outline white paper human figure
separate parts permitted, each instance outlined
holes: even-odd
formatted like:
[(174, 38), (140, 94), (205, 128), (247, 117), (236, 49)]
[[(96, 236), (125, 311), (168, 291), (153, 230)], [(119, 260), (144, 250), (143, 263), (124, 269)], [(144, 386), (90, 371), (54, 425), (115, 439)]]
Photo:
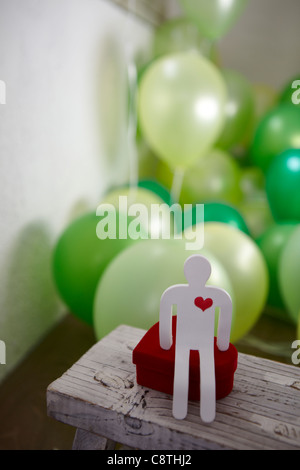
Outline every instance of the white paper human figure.
[(211, 266), (208, 260), (201, 255), (193, 255), (186, 260), (184, 267), (184, 273), (188, 284), (170, 286), (162, 295), (160, 305), (160, 321), (159, 325), (160, 347), (166, 350), (170, 349), (172, 345), (172, 306), (177, 304), (177, 316), (174, 383), (173, 396), (173, 416), (177, 419), (183, 419), (187, 416), (189, 377), (189, 358), (191, 350), (197, 350), (200, 354), (200, 415), (203, 422), (209, 423), (215, 419), (216, 407), (214, 347), (215, 308), (219, 307), (219, 316), (217, 336), (217, 346), (219, 350), (226, 351), (229, 347), (232, 312), (232, 302), (228, 293), (223, 289), (205, 285), (211, 274)]

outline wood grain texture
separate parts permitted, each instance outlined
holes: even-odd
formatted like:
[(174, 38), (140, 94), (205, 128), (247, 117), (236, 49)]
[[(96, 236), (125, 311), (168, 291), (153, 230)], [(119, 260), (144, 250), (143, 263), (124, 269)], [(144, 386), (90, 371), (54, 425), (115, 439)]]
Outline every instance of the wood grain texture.
[(135, 367), (132, 363), (132, 350), (146, 331), (125, 326), (121, 326), (95, 345), (61, 377), (51, 384), (47, 390), (47, 403), (48, 415), (62, 422), (135, 448), (156, 450), (163, 449), (176, 450), (191, 449), (300, 449), (300, 368), (240, 353), (233, 391), (229, 396), (217, 402), (217, 412), (216, 419), (210, 426), (201, 422), (198, 402), (189, 402), (189, 410), (187, 418), (183, 421), (175, 420), (172, 416), (172, 397), (137, 385), (135, 379)]
[(72, 450), (105, 450), (107, 447), (107, 439), (97, 435), (81, 429), (77, 429), (74, 440), (72, 448)]

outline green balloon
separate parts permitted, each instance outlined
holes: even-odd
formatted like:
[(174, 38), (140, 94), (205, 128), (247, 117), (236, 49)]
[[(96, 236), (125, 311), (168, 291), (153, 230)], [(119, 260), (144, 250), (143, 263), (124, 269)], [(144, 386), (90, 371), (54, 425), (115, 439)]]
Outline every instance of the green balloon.
[(233, 0), (229, 1), (219, 0), (178, 0), (186, 16), (192, 21), (194, 21), (203, 35), (213, 40), (218, 39), (225, 35), (230, 29), (237, 19), (241, 14), (247, 3), (247, 0)]
[(140, 83), (138, 99), (138, 110), (140, 126), (144, 137), (157, 156), (173, 168), (186, 168), (193, 165), (199, 157), (205, 154), (219, 136), (224, 122), (224, 109), (226, 98), (226, 87), (223, 79), (217, 68), (206, 59), (196, 52), (189, 52), (165, 56), (155, 61), (145, 72)]
[(292, 150), (288, 150), (274, 158), (268, 170), (266, 178), (266, 190), (271, 210), (276, 221), (300, 221), (300, 149), (294, 149)]
[(229, 149), (238, 144), (245, 138), (251, 127), (254, 116), (254, 99), (253, 88), (246, 78), (236, 71), (230, 70), (224, 70), (222, 73), (226, 84), (228, 93), (227, 102), (225, 108), (225, 124), (221, 135), (216, 145), (225, 149)]
[[(94, 310), (94, 325), (96, 337), (100, 339), (122, 323), (139, 328), (148, 329), (159, 320), (159, 309), (161, 296), (166, 289), (173, 285), (187, 283), (183, 269), (185, 260), (196, 252), (186, 250), (184, 240), (148, 240), (140, 242), (124, 251), (111, 262), (99, 283), (95, 297)], [(208, 251), (201, 253), (208, 258), (212, 266), (212, 274), (207, 284), (223, 288), (233, 297), (233, 289), (224, 268)]]
[(178, 17), (165, 22), (157, 28), (154, 35), (152, 51), (154, 57), (157, 57), (174, 53), (185, 52), (191, 50), (196, 50), (209, 59), (212, 60), (217, 56), (215, 47), (210, 47), (210, 45), (206, 39), (200, 32), (197, 26), (192, 22), (186, 18), (182, 17)]
[(239, 211), (245, 220), (250, 231), (251, 236), (256, 239), (260, 236), (274, 223), (274, 219), (271, 213), (268, 201), (265, 192), (264, 192), (256, 197), (252, 198), (253, 197), (247, 198), (238, 205)]
[(158, 196), (167, 204), (171, 206), (173, 202), (170, 192), (161, 184), (155, 180), (151, 179), (143, 179), (138, 182), (138, 186), (147, 190), (151, 191)]
[(261, 169), (257, 167), (247, 167), (242, 169), (241, 170), (240, 185), (242, 192), (244, 200), (249, 200), (265, 196), (265, 176)]
[[(146, 190), (150, 197), (151, 193), (153, 193), (156, 200), (152, 202), (158, 202), (157, 196), (160, 198), (160, 203), (165, 203), (171, 206), (173, 202), (171, 195), (167, 188), (159, 182), (154, 178), (146, 178), (140, 179), (137, 183), (137, 188), (142, 188), (137, 190), (139, 195), (144, 194), (140, 191)], [(126, 190), (131, 187), (127, 183), (123, 188)], [(118, 194), (122, 194), (122, 189), (120, 189)], [(141, 200), (139, 196), (137, 196), (137, 199)]]
[(291, 103), (295, 105), (296, 106), (300, 107), (300, 74), (287, 81), (289, 82), (285, 85), (285, 86), (280, 96), (280, 101), (283, 103)]
[(289, 238), (282, 252), (279, 265), (279, 281), (280, 289), (284, 303), (294, 323), (297, 324), (299, 318), (300, 306), (300, 291), (299, 287), (300, 271), (300, 225), (298, 225)]
[[(101, 219), (94, 213), (89, 213), (80, 217), (71, 223), (62, 234), (58, 240), (54, 251), (53, 262), (53, 271), (55, 283), (62, 299), (69, 308), (73, 314), (88, 324), (92, 325), (92, 315), (95, 290), (98, 282), (106, 267), (115, 256), (126, 247), (134, 242), (129, 238), (125, 239), (111, 239), (107, 238), (103, 240), (99, 239), (96, 232), (98, 224)], [(116, 230), (118, 234), (119, 221), (118, 216), (116, 222)]]
[(262, 313), (266, 303), (269, 286), (268, 272), (266, 264), (262, 254), (256, 243), (247, 235), (240, 230), (227, 224), (210, 222), (205, 224), (204, 231), (204, 249), (208, 250), (222, 264), (226, 271), (232, 284), (234, 292), (234, 296), (235, 320), (232, 327), (231, 340), (235, 342), (242, 338), (255, 324)]
[(284, 103), (279, 105), (269, 112), (261, 121), (256, 130), (253, 141), (251, 151), (251, 155), (254, 165), (259, 167), (265, 172), (267, 171), (271, 163), (276, 156), (289, 149), (300, 148), (300, 108), (288, 103)]
[[(218, 222), (230, 225), (242, 231), (248, 235), (250, 235), (249, 230), (245, 221), (237, 209), (229, 205), (221, 203), (204, 203), (204, 223), (213, 222)], [(196, 205), (192, 209), (186, 210), (183, 214), (183, 226), (182, 230), (188, 229), (191, 225), (193, 226), (203, 222), (203, 220), (198, 220), (197, 217), (199, 213), (196, 209)]]
[(250, 236), (250, 233), (246, 223), (243, 217), (236, 208), (226, 204), (220, 203), (208, 203), (204, 205), (204, 222), (218, 222), (230, 225), (240, 230)]
[[(188, 204), (192, 204), (216, 201), (224, 202), (236, 204), (242, 200), (242, 193), (240, 187), (240, 170), (239, 166), (233, 157), (226, 152), (220, 149), (213, 149), (198, 160), (195, 165), (185, 171), (181, 192), (180, 201), (181, 205)], [(171, 169), (161, 161), (157, 168), (157, 179), (169, 189), (171, 189), (174, 175)]]
[[(295, 229), (296, 225), (294, 224), (273, 224), (264, 234), (257, 239), (257, 243), (262, 252), (266, 262), (269, 272), (270, 286), (268, 300), (268, 305), (282, 309), (284, 308), (284, 302), (283, 302), (279, 286), (279, 263), (282, 251), (291, 235)], [(280, 313), (280, 318), (284, 320), (288, 319), (285, 311)]]

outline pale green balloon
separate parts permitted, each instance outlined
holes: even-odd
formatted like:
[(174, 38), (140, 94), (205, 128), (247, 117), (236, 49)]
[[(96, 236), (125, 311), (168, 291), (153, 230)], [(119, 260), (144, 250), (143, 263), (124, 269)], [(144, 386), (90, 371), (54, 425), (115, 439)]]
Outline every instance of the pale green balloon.
[(222, 73), (227, 87), (228, 95), (227, 101), (225, 107), (225, 124), (221, 135), (217, 143), (218, 146), (225, 149), (229, 149), (236, 145), (240, 144), (249, 132), (251, 128), (254, 116), (254, 96), (252, 87), (249, 81), (241, 74), (233, 70), (223, 70)]
[(183, 11), (188, 18), (195, 22), (203, 35), (213, 40), (218, 39), (225, 35), (230, 29), (234, 23), (241, 14), (246, 5), (248, 0), (178, 0), (182, 7)]
[(300, 291), (299, 287), (300, 271), (300, 224), (294, 231), (288, 240), (286, 245), (283, 249), (279, 264), (279, 285), (283, 300), (292, 320), (297, 324), (299, 318), (300, 304)]
[[(139, 328), (148, 329), (159, 320), (159, 309), (161, 296), (168, 287), (177, 284), (188, 284), (183, 271), (185, 259), (197, 252), (186, 250), (185, 240), (147, 240), (135, 244), (135, 249), (124, 251), (123, 256), (118, 256), (111, 262), (100, 281), (96, 291), (94, 303), (94, 325), (96, 337), (100, 339), (122, 323)], [(233, 297), (233, 289), (229, 279), (222, 265), (207, 250), (202, 253), (210, 262), (212, 266), (212, 272), (208, 284), (223, 288)]]
[(184, 17), (177, 17), (162, 23), (155, 31), (153, 42), (152, 52), (154, 57), (158, 57), (164, 55), (192, 50), (196, 50), (209, 59), (216, 62), (217, 56), (216, 48), (211, 46), (209, 42), (200, 32), (196, 24)]
[(136, 232), (136, 237), (138, 237), (138, 231), (142, 235), (138, 238), (144, 239), (154, 237), (160, 238), (163, 233), (167, 233), (170, 231), (171, 236), (174, 232), (174, 223), (173, 214), (170, 210), (169, 205), (164, 202), (160, 197), (150, 190), (136, 186), (130, 187), (121, 187), (113, 189), (106, 194), (99, 205), (110, 204), (119, 212), (127, 215), (132, 218), (132, 223), (129, 223), (129, 234)]
[[(220, 149), (212, 149), (195, 163), (192, 167), (187, 169), (184, 175), (180, 198), (181, 205), (209, 202), (225, 202), (235, 204), (239, 203), (242, 199), (242, 193), (240, 185), (240, 181), (241, 171), (235, 159), (228, 153)], [(172, 188), (174, 173), (165, 163), (160, 162), (157, 167), (157, 179), (170, 189)]]
[(173, 168), (186, 168), (192, 165), (211, 148), (221, 133), (224, 121), (224, 110), (226, 99), (226, 88), (224, 80), (216, 67), (197, 52), (188, 52), (165, 56), (153, 62), (147, 69), (141, 79), (139, 90), (138, 107), (139, 121), (143, 136), (157, 156), (166, 162)]
[(241, 231), (227, 224), (217, 223), (205, 223), (204, 236), (205, 236), (204, 249), (208, 250), (222, 264), (226, 271), (232, 284), (234, 292), (234, 302), (235, 315), (234, 322), (232, 326), (231, 335), (232, 342), (236, 342), (248, 333), (255, 324), (262, 313), (266, 304), (269, 288), (269, 282), (267, 266), (262, 254), (258, 247), (250, 237)]

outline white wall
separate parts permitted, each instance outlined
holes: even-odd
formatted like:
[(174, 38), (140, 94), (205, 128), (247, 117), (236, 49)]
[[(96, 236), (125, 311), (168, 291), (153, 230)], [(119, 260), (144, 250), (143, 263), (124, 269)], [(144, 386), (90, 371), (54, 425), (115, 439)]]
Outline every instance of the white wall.
[[(88, 208), (95, 209), (103, 192), (109, 184), (114, 174), (127, 165), (120, 145), (115, 145), (124, 134), (123, 124), (124, 102), (124, 77), (127, 51), (124, 46), (130, 44), (134, 52), (147, 46), (151, 31), (148, 26), (106, 0), (0, 0), (0, 79), (6, 83), (6, 103), (0, 106), (0, 340), (5, 341), (7, 350), (7, 366), (0, 365), (0, 379), (11, 370), (61, 316), (63, 310), (56, 296), (51, 276), (50, 265), (53, 243), (70, 219)], [(121, 124), (112, 126), (113, 121)]]

